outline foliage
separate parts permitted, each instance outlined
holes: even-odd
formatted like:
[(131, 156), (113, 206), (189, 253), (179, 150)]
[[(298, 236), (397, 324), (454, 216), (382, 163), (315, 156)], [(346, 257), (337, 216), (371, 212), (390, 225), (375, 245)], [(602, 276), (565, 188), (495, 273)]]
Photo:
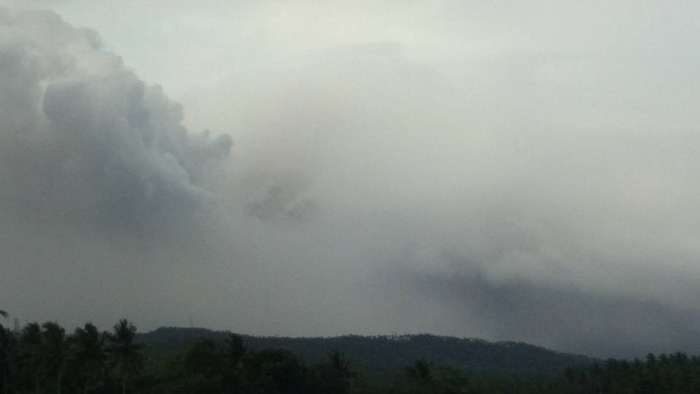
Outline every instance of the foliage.
[(93, 392), (108, 393), (125, 392), (124, 376), (128, 375), (128, 379), (140, 383), (140, 369), (133, 367), (139, 365), (141, 357), (140, 351), (143, 345), (134, 342), (136, 328), (125, 319), (116, 324), (114, 334), (100, 333), (93, 324), (87, 323), (84, 327), (76, 328), (73, 334), (67, 335), (65, 329), (55, 322), (48, 322), (41, 325), (37, 323), (30, 323), (24, 326), (21, 331), (12, 332), (0, 325), (0, 370), (2, 374), (0, 393), (84, 393)]
[(143, 361), (143, 357), (140, 351), (144, 345), (135, 342), (136, 327), (126, 319), (123, 319), (113, 326), (113, 333), (109, 334), (109, 338), (111, 343), (107, 350), (111, 360), (110, 369), (114, 378), (120, 382), (122, 389), (122, 393), (126, 392), (127, 385), (133, 382), (141, 373)]
[(105, 346), (105, 342), (108, 337), (107, 333), (100, 333), (97, 328), (92, 323), (88, 323), (82, 328), (76, 328), (73, 337), (73, 346), (71, 356), (72, 367), (78, 380), (83, 388), (82, 392), (87, 392), (91, 389), (96, 388), (106, 373), (108, 366), (108, 356)]
[[(318, 361), (306, 361), (289, 349), (252, 347), (250, 338), (228, 333), (222, 336), (202, 337), (183, 348), (182, 352), (159, 364), (151, 362), (152, 371), (144, 373), (144, 352), (148, 350), (131, 321), (120, 320), (110, 333), (101, 332), (89, 322), (69, 335), (56, 323), (29, 323), (20, 331), (14, 332), (0, 326), (0, 393), (93, 393), (97, 394), (136, 393), (172, 393), (195, 394), (201, 393), (280, 394), (378, 394), (555, 393), (700, 393), (700, 357), (690, 357), (683, 353), (648, 355), (645, 360), (621, 360), (563, 365), (558, 374), (486, 373), (478, 369), (468, 369), (435, 361), (446, 359), (444, 347), (436, 346), (431, 349), (425, 343), (439, 343), (438, 336), (374, 337), (363, 343), (360, 337), (342, 337), (381, 360), (383, 345), (394, 340), (397, 350), (409, 343), (410, 348), (422, 344), (423, 356), (394, 366), (394, 373), (373, 374), (362, 368), (342, 349), (334, 348)], [(317, 337), (318, 343), (343, 343)], [(379, 344), (378, 349), (368, 348), (367, 343)], [(453, 359), (466, 360), (470, 357), (454, 355)], [(314, 344), (313, 338), (306, 338), (303, 343)], [(539, 348), (515, 346), (522, 350)], [(490, 357), (501, 357), (496, 350)], [(453, 345), (460, 342), (443, 339)], [(506, 365), (513, 365), (513, 361), (502, 361)]]
[[(450, 366), (480, 377), (517, 377), (525, 379), (540, 376), (556, 375), (568, 367), (591, 365), (596, 360), (585, 356), (561, 353), (528, 344), (513, 342), (489, 342), (477, 339), (463, 339), (422, 334), (416, 335), (373, 336), (346, 336), (327, 338), (297, 338), (240, 336), (250, 349), (260, 350), (269, 349), (287, 349), (309, 364), (323, 362), (331, 350), (339, 350), (359, 371), (381, 380), (389, 380), (403, 377), (403, 368), (424, 357), (437, 365)], [(198, 328), (160, 328), (151, 332), (139, 335), (138, 340), (148, 345), (145, 352), (148, 357), (147, 370), (156, 371), (178, 354), (183, 354), (192, 346), (203, 338), (213, 339), (218, 345), (224, 343), (231, 334), (227, 332), (214, 331)]]
[(63, 328), (55, 322), (48, 322), (43, 324), (41, 334), (39, 346), (35, 348), (35, 352), (33, 356), (37, 359), (37, 363), (42, 379), (55, 388), (59, 394), (61, 391), (65, 369), (69, 354), (69, 348), (70, 344)]

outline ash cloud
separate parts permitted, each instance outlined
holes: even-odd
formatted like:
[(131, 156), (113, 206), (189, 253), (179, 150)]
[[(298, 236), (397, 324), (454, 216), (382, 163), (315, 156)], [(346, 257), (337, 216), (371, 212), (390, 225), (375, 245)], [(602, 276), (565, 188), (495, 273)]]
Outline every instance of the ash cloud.
[(647, 353), (669, 352), (674, 350), (697, 354), (700, 348), (687, 340), (695, 335), (700, 319), (700, 314), (692, 308), (684, 308), (648, 297), (631, 297), (626, 294), (591, 292), (558, 284), (544, 284), (522, 279), (506, 281), (492, 281), (482, 272), (462, 273), (443, 274), (422, 274), (415, 272), (407, 273), (403, 278), (412, 291), (417, 291), (426, 297), (450, 304), (456, 314), (466, 321), (478, 316), (477, 324), (483, 330), (501, 338), (518, 338), (523, 341), (542, 344), (549, 347), (603, 358), (610, 357), (642, 357)]
[[(4, 308), (28, 318), (79, 324), (90, 319), (104, 326), (120, 315), (133, 318), (144, 330), (161, 325), (187, 325), (191, 314), (197, 325), (263, 335), (311, 335), (409, 333), (417, 332), (516, 340), (603, 356), (694, 349), (697, 327), (699, 217), (696, 212), (698, 190), (697, 56), (687, 50), (698, 33), (695, 5), (661, 10), (630, 3), (565, 6), (544, 1), (522, 10), (496, 2), (483, 4), (442, 1), (420, 4), (358, 2), (338, 12), (336, 3), (220, 2), (181, 2), (169, 9), (129, 0), (102, 4), (90, 12), (85, 1), (55, 7), (81, 23), (96, 23), (147, 74), (177, 85), (188, 116), (159, 89), (143, 82), (116, 56), (108, 53), (94, 31), (71, 28), (53, 13), (0, 13), (0, 219), (0, 247), (3, 253), (0, 293)], [(234, 143), (228, 136), (187, 131), (182, 123), (232, 132)], [(147, 36), (167, 50), (157, 52), (138, 38)], [(182, 91), (205, 81), (209, 86), (193, 92)]]
[(3, 170), (2, 203), (22, 207), (10, 210), (25, 220), (72, 222), (95, 226), (107, 232), (116, 228), (122, 231), (147, 234), (166, 230), (169, 217), (193, 210), (213, 198), (205, 186), (209, 170), (227, 158), (232, 142), (228, 134), (212, 138), (208, 133), (192, 134), (182, 124), (181, 106), (169, 100), (159, 87), (146, 85), (114, 55), (102, 50), (95, 32), (74, 29), (51, 12), (11, 14), (3, 8), (0, 52), (2, 67), (0, 109), (3, 118), (0, 163)]
[[(216, 228), (211, 211), (218, 209), (219, 199), (210, 189), (215, 175), (226, 164), (232, 145), (231, 136), (189, 132), (182, 124), (182, 106), (168, 99), (160, 87), (147, 85), (115, 55), (105, 51), (95, 31), (73, 28), (52, 12), (14, 12), (0, 6), (0, 206), (0, 248), (3, 254), (2, 299), (19, 319), (60, 319), (76, 324), (81, 320), (94, 320), (105, 324), (108, 315), (148, 316), (145, 305), (168, 304), (169, 297), (163, 289), (174, 286), (165, 268), (209, 258), (207, 240)], [(134, 305), (145, 306), (142, 311), (134, 311)], [(159, 282), (162, 290), (150, 287)], [(60, 310), (70, 309), (62, 318)]]
[(248, 208), (252, 215), (262, 220), (280, 220), (284, 221), (288, 220), (296, 222), (310, 220), (313, 214), (315, 204), (313, 200), (299, 193), (294, 186), (289, 186), (282, 184), (273, 184), (266, 188), (258, 195), (248, 203)]
[[(566, 54), (537, 50), (461, 59), (459, 65), (432, 65), (407, 44), (345, 45), (317, 52), (301, 67), (246, 72), (186, 102), (194, 114), (242, 130), (236, 139), (240, 152), (238, 172), (252, 175), (246, 190), (268, 190), (249, 200), (276, 213), (293, 200), (285, 190), (265, 189), (282, 174), (291, 180), (303, 178), (306, 192), (316, 202), (317, 212), (300, 236), (310, 249), (289, 261), (297, 267), (314, 267), (331, 281), (352, 283), (364, 293), (338, 294), (326, 287), (331, 297), (345, 297), (353, 307), (340, 308), (350, 321), (345, 332), (421, 332), (529, 341), (558, 349), (607, 356), (639, 356), (651, 351), (690, 349), (697, 330), (697, 251), (693, 244), (700, 233), (692, 205), (698, 183), (694, 173), (697, 139), (693, 126), (677, 126), (654, 97), (632, 92), (643, 79), (620, 79), (617, 72), (627, 61), (603, 44), (596, 54)], [(212, 111), (231, 97), (238, 97), (232, 113), (220, 118)], [(682, 95), (675, 100), (677, 112), (691, 116)], [(651, 109), (638, 119), (635, 104)], [(323, 321), (334, 331), (334, 316)], [(654, 79), (658, 70), (644, 68)], [(683, 69), (683, 59), (673, 60)], [(630, 92), (631, 98), (614, 92)]]

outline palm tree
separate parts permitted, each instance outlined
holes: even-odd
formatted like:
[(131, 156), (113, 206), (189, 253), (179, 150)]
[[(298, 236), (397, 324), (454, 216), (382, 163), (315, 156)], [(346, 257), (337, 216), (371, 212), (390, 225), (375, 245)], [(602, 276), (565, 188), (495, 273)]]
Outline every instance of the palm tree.
[(83, 393), (87, 393), (90, 389), (94, 387), (106, 369), (107, 355), (104, 345), (107, 334), (99, 332), (96, 326), (91, 323), (87, 323), (83, 328), (77, 328), (72, 336), (74, 348), (71, 357), (71, 363), (78, 373), (82, 381), (83, 387)]
[[(10, 366), (10, 353), (11, 341), (12, 337), (9, 330), (4, 327), (0, 323), (0, 373), (2, 379), (0, 382), (0, 393), (3, 393), (7, 391), (7, 380), (8, 370)], [(7, 317), (8, 313), (0, 309), (0, 316)]]
[(8, 385), (11, 367), (14, 367), (14, 359), (16, 355), (16, 341), (11, 331), (0, 324), (0, 393), (9, 392)]
[(28, 323), (22, 330), (19, 341), (18, 360), (17, 362), (20, 375), (33, 382), (35, 394), (40, 391), (41, 378), (40, 374), (41, 370), (41, 361), (39, 357), (42, 339), (41, 326), (37, 323)]
[(46, 378), (55, 377), (57, 388), (57, 393), (60, 394), (63, 376), (69, 352), (70, 340), (65, 336), (65, 331), (59, 324), (52, 322), (47, 322), (42, 325), (41, 340), (37, 355), (40, 361), (41, 368)]
[(224, 352), (224, 372), (222, 382), (227, 391), (236, 392), (240, 392), (244, 384), (244, 363), (250, 354), (249, 350), (246, 346), (241, 335), (235, 334), (229, 334), (226, 343), (226, 348)]
[(111, 344), (108, 349), (111, 359), (111, 371), (116, 378), (121, 382), (122, 390), (122, 394), (126, 393), (127, 383), (139, 375), (141, 371), (143, 357), (140, 351), (144, 345), (134, 343), (136, 328), (132, 323), (125, 319), (121, 319), (118, 323), (114, 325), (113, 332), (109, 337)]

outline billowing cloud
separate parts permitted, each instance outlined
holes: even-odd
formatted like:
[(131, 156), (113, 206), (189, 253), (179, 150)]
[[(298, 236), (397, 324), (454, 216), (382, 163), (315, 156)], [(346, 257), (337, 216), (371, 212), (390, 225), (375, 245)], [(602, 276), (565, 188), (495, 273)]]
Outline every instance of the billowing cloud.
[[(55, 318), (76, 324), (89, 319), (104, 324), (124, 313), (148, 329), (161, 324), (186, 324), (192, 314), (195, 324), (259, 334), (307, 335), (357, 333), (418, 332), (517, 340), (603, 356), (690, 349), (697, 333), (700, 221), (694, 212), (700, 186), (696, 176), (698, 57), (689, 50), (698, 28), (689, 18), (693, 9), (655, 10), (632, 2), (568, 8), (547, 1), (523, 10), (504, 2), (352, 3), (337, 11), (337, 4), (260, 2), (231, 5), (182, 1), (164, 11), (145, 2), (100, 3), (84, 14), (87, 2), (75, 1), (57, 8), (74, 20), (93, 20), (112, 44), (130, 54), (129, 64), (142, 64), (149, 79), (165, 78), (165, 87), (175, 87), (186, 111), (156, 87), (142, 81), (102, 44), (96, 32), (73, 28), (53, 13), (0, 13), (0, 246), (5, 253), (0, 295), (8, 310), (37, 319)], [(115, 21), (128, 20), (129, 32)]]
[(182, 125), (182, 108), (167, 98), (160, 88), (146, 85), (115, 56), (101, 50), (99, 40), (94, 32), (74, 29), (49, 12), (12, 15), (3, 9), (2, 40), (2, 107), (2, 140), (3, 202), (22, 208), (9, 210), (29, 221), (38, 220), (72, 222), (112, 229), (116, 226), (125, 231), (159, 231), (163, 228), (147, 228), (156, 220), (165, 220), (168, 216), (196, 209), (199, 204), (213, 198), (205, 187), (208, 169), (228, 156), (232, 142), (226, 134), (213, 138), (206, 133), (192, 134)]
[[(232, 144), (229, 135), (210, 136), (208, 132), (192, 133), (182, 126), (182, 107), (168, 99), (159, 87), (145, 85), (117, 56), (102, 50), (100, 41), (95, 31), (74, 29), (52, 12), (13, 13), (0, 7), (0, 144), (0, 207), (3, 259), (3, 299), (24, 299), (23, 312), (28, 316), (53, 308), (36, 299), (24, 297), (21, 292), (27, 289), (45, 292), (65, 305), (71, 304), (66, 300), (85, 290), (78, 285), (80, 272), (95, 270), (94, 280), (107, 280), (108, 273), (91, 265), (124, 264), (114, 270), (139, 270), (128, 261), (149, 261), (149, 254), (160, 248), (189, 248), (206, 236), (190, 229), (208, 225), (202, 214), (217, 204), (218, 198), (208, 187), (213, 172), (227, 160)], [(63, 285), (54, 287), (43, 282), (41, 272), (49, 274), (52, 282)], [(142, 296), (141, 292), (123, 295), (131, 301)], [(111, 289), (105, 294), (101, 292), (97, 297), (104, 299)]]

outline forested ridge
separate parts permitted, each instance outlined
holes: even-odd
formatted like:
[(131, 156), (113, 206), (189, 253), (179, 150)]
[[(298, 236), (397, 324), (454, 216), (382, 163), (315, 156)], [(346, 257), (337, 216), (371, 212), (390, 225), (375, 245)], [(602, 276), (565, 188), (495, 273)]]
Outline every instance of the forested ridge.
[[(466, 370), (474, 374), (492, 376), (542, 376), (560, 372), (564, 367), (591, 364), (596, 360), (585, 356), (562, 353), (519, 342), (489, 342), (481, 339), (448, 337), (421, 334), (415, 335), (363, 336), (352, 335), (333, 337), (305, 337), (300, 338), (255, 336), (243, 335), (243, 340), (251, 349), (282, 349), (289, 350), (307, 363), (321, 362), (331, 350), (339, 350), (356, 365), (376, 375), (387, 375), (391, 377), (401, 373), (402, 367), (422, 358), (430, 359), (434, 363)], [(185, 351), (199, 340), (206, 338), (222, 343), (231, 332), (192, 328), (163, 327), (136, 337), (138, 341), (148, 344), (147, 351), (152, 361), (156, 363), (165, 358)]]
[(691, 357), (683, 353), (649, 355), (643, 360), (598, 360), (583, 356), (560, 353), (523, 343), (498, 342), (427, 335), (349, 336), (322, 338), (294, 338), (243, 336), (233, 333), (190, 328), (162, 328), (140, 335), (133, 323), (122, 318), (108, 331), (101, 331), (90, 322), (69, 332), (55, 322), (31, 323), (12, 330), (0, 325), (0, 393), (268, 393), (272, 394), (299, 393), (375, 393), (379, 394), (452, 393), (700, 393), (700, 357)]

